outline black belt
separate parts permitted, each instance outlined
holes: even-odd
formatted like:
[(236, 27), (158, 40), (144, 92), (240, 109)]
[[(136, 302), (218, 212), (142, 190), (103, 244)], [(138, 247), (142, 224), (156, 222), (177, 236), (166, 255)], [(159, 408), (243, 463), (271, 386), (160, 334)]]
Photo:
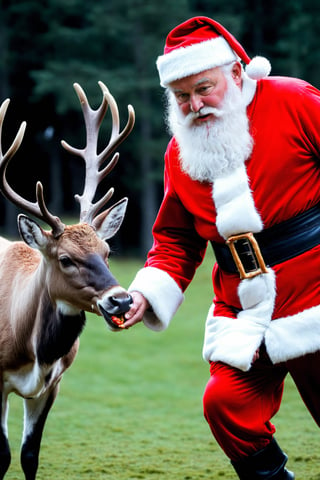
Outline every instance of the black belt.
[[(255, 234), (250, 233), (241, 235), (236, 235), (227, 240), (227, 244), (222, 244), (215, 242), (211, 242), (213, 247), (217, 263), (222, 270), (231, 273), (235, 273), (240, 272), (241, 278), (246, 278), (264, 272), (265, 266), (273, 266), (295, 257), (307, 251), (320, 244), (320, 205), (316, 205), (307, 211), (281, 223), (273, 226)], [(239, 267), (239, 259), (241, 263)]]

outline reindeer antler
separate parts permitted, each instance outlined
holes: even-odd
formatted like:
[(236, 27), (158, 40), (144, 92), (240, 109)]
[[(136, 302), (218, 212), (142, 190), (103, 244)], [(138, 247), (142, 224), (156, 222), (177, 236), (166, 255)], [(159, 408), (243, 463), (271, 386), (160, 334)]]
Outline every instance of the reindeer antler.
[(6, 171), (8, 164), (19, 148), (22, 142), (24, 135), (26, 126), (26, 122), (22, 122), (14, 140), (9, 148), (3, 156), (2, 150), (2, 128), (7, 109), (11, 99), (7, 99), (2, 104), (0, 108), (0, 188), (5, 197), (18, 206), (46, 223), (52, 228), (52, 232), (55, 237), (59, 236), (63, 233), (65, 226), (58, 217), (52, 215), (48, 210), (45, 204), (43, 193), (43, 187), (40, 181), (36, 183), (36, 202), (31, 202), (25, 199), (15, 192), (8, 183), (6, 177)]
[[(106, 86), (101, 81), (98, 82), (103, 94), (103, 98), (100, 106), (94, 111), (90, 106), (87, 97), (80, 85), (75, 82), (74, 87), (80, 102), (86, 127), (86, 145), (84, 149), (78, 149), (71, 146), (64, 141), (61, 142), (63, 147), (68, 151), (83, 158), (86, 165), (85, 185), (82, 195), (75, 195), (75, 199), (80, 203), (80, 221), (87, 224), (93, 225), (94, 219), (98, 212), (109, 200), (113, 196), (114, 189), (110, 188), (106, 194), (94, 204), (93, 201), (98, 185), (102, 180), (115, 166), (120, 155), (116, 152), (113, 157), (105, 167), (102, 166), (104, 162), (131, 132), (134, 125), (135, 117), (133, 107), (128, 104), (128, 120), (124, 129), (120, 132), (118, 107), (116, 102)], [(109, 105), (112, 117), (112, 129), (109, 144), (98, 154), (97, 149), (99, 130), (104, 117), (107, 111)]]

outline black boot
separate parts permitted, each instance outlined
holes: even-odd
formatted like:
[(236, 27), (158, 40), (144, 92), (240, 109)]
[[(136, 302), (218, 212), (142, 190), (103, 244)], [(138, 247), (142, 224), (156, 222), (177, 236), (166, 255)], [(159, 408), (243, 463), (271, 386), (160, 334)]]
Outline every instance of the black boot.
[(236, 462), (231, 462), (238, 475), (241, 480), (294, 480), (294, 474), (286, 469), (285, 467), (288, 457), (279, 447), (275, 439), (272, 439), (270, 443), (263, 449), (248, 457)]

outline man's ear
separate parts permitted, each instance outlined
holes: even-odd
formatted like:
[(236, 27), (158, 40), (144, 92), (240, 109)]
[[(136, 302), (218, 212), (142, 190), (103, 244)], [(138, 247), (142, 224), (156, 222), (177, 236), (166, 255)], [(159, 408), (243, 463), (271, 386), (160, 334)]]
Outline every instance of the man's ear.
[(241, 86), (242, 78), (242, 68), (240, 62), (239, 63), (238, 61), (233, 64), (231, 72), (232, 77), (236, 84), (236, 85), (240, 87)]

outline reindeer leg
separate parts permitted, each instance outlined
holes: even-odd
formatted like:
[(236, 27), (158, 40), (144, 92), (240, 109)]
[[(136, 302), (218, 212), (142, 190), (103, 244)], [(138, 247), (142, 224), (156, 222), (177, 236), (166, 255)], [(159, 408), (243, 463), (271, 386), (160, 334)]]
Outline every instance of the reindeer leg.
[(39, 461), (39, 454), (41, 443), (42, 434), (48, 414), (54, 402), (59, 390), (59, 384), (56, 384), (53, 388), (40, 397), (32, 399), (25, 399), (24, 404), (24, 428), (21, 452), (21, 465), (25, 476), (25, 480), (35, 480)]
[(1, 414), (0, 437), (0, 480), (3, 479), (9, 467), (11, 460), (10, 448), (9, 448), (7, 428), (7, 423), (8, 405), (7, 396), (0, 392), (0, 410)]

